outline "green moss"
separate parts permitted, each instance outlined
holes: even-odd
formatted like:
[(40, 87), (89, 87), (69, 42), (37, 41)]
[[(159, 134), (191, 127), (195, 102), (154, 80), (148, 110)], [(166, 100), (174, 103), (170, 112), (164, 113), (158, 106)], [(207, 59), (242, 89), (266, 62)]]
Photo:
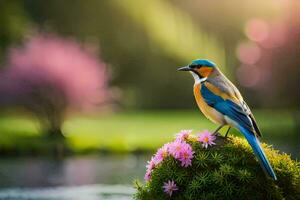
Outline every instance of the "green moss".
[[(134, 199), (142, 200), (177, 199), (175, 200), (218, 199), (282, 199), (293, 200), (300, 199), (300, 163), (292, 160), (289, 155), (280, 153), (263, 143), (264, 149), (279, 180), (275, 181), (265, 175), (247, 142), (243, 139), (235, 137), (224, 138), (219, 136), (216, 145), (207, 149), (202, 148), (200, 142), (188, 140), (195, 152), (191, 167), (185, 168), (181, 167), (179, 162), (169, 155), (162, 163), (153, 170), (150, 181), (144, 184), (137, 184), (137, 192)], [(164, 183), (169, 180), (174, 180), (179, 188), (171, 198), (164, 193), (162, 187)]]

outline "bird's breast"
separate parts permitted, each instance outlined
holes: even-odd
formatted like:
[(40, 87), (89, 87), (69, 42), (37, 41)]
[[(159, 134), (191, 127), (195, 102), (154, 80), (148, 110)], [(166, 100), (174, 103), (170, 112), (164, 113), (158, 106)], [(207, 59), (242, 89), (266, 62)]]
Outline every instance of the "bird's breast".
[(222, 124), (226, 124), (226, 122), (223, 115), (219, 112), (207, 104), (204, 99), (201, 93), (201, 83), (194, 85), (194, 93), (195, 99), (199, 108), (204, 115), (213, 122), (215, 123)]

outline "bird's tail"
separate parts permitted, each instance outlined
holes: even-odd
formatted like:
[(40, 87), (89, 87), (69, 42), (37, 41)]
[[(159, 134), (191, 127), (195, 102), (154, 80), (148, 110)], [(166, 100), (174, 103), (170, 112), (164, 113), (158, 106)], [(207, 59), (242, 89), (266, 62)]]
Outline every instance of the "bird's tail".
[(259, 161), (261, 166), (265, 172), (266, 173), (275, 180), (277, 180), (277, 178), (266, 156), (262, 148), (258, 139), (253, 132), (252, 132), (245, 128), (241, 126), (240, 125), (239, 129), (243, 134), (252, 148), (255, 154)]

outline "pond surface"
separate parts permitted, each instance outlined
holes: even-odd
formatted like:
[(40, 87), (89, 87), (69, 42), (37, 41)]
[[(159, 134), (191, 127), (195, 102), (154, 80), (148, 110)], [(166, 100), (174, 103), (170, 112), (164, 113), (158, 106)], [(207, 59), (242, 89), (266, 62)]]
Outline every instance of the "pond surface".
[(26, 188), (20, 189), (16, 188), (10, 189), (4, 189), (0, 190), (0, 199), (7, 200), (131, 200), (133, 195), (135, 191), (131, 186), (119, 185), (87, 185), (83, 186), (56, 187), (50, 188), (52, 187), (42, 188)]
[(141, 156), (133, 155), (115, 156), (117, 155), (99, 155), (97, 156), (81, 156), (71, 157), (61, 160), (57, 160), (46, 158), (28, 158), (0, 159), (0, 199), (11, 200), (82, 200), (98, 200), (102, 199), (113, 200), (125, 200), (132, 199), (132, 195), (135, 191), (132, 186), (135, 179), (142, 180), (145, 170), (146, 160), (150, 157), (145, 155)]

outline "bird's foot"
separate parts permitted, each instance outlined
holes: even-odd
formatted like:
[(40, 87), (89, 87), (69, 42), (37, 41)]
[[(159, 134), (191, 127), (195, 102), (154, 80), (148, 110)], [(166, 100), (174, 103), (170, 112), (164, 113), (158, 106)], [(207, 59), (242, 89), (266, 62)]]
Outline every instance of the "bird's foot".
[(212, 135), (215, 136), (220, 136), (222, 135), (218, 132), (213, 132)]
[(225, 125), (220, 125), (212, 134), (212, 135), (217, 136), (221, 135), (220, 134), (220, 133), (217, 132)]
[(226, 139), (231, 128), (229, 125), (229, 129), (228, 127), (227, 131), (225, 135), (225, 137)]

